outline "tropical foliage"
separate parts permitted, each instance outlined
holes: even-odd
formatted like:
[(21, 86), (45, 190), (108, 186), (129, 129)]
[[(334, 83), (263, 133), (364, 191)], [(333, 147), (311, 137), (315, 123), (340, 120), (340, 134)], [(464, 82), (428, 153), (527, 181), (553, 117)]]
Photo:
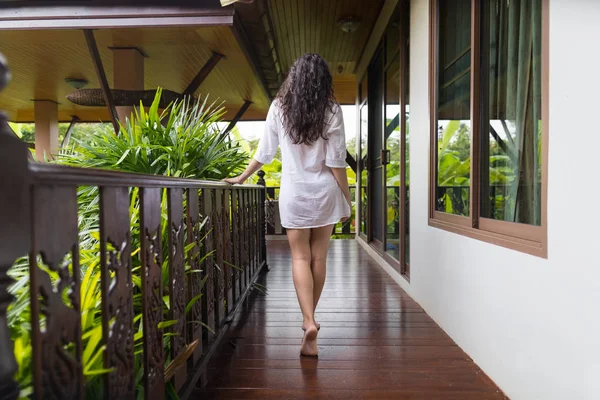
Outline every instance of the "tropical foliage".
[[(438, 210), (459, 215), (467, 215), (469, 210), (471, 177), (470, 177), (471, 161), (471, 134), (469, 125), (463, 121), (453, 120), (445, 122), (438, 137), (438, 164), (437, 173), (438, 195)], [(487, 171), (490, 190), (495, 187), (503, 188), (514, 183), (518, 164), (517, 153), (514, 139), (510, 127), (510, 121), (502, 121), (503, 130), (502, 136), (490, 127), (491, 132), (489, 146), (485, 154), (489, 163), (489, 167)], [(515, 201), (502, 189), (499, 194), (490, 193), (490, 197), (497, 219), (503, 219), (504, 205), (507, 202)]]
[[(228, 139), (217, 126), (225, 112), (224, 108), (208, 103), (206, 99), (202, 102), (182, 101), (161, 112), (158, 107), (161, 94), (159, 90), (152, 106), (146, 112), (143, 107), (123, 126), (117, 137), (108, 125), (88, 132), (85, 137), (74, 138), (74, 147), (56, 156), (56, 163), (73, 166), (201, 179), (221, 179), (239, 171), (246, 163), (248, 156), (238, 144)], [(103, 354), (101, 316), (99, 225), (99, 190), (95, 187), (82, 187), (78, 190), (81, 291), (81, 307), (83, 342), (83, 366), (86, 383), (86, 398), (102, 398), (102, 375), (109, 372), (103, 368)], [(19, 370), (16, 378), (22, 390), (21, 397), (26, 398), (32, 394), (32, 384), (31, 317), (29, 307), (29, 267), (27, 259), (20, 259), (8, 273), (17, 282), (11, 288), (11, 292), (16, 298), (8, 310), (8, 322), (15, 345), (15, 355), (19, 365)], [(129, 210), (132, 242), (132, 264), (134, 291), (134, 341), (137, 393), (143, 397), (142, 365), (141, 356), (142, 351), (141, 272), (139, 230), (139, 190), (133, 187), (130, 191), (130, 206)], [(163, 302), (164, 322), (158, 328), (166, 328), (174, 322), (167, 320), (169, 301), (169, 290), (165, 290), (166, 295)], [(163, 284), (166, 289), (168, 281), (168, 260), (165, 256), (162, 267)], [(163, 198), (162, 233), (166, 234), (166, 199)], [(165, 354), (169, 355), (169, 340), (165, 340)], [(46, 270), (54, 281), (58, 278), (55, 273)], [(166, 236), (163, 241), (165, 254), (168, 241)], [(170, 387), (170, 397), (176, 397), (174, 390)], [(188, 306), (199, 299), (197, 295)], [(171, 334), (164, 332), (166, 338)], [(192, 249), (188, 246), (186, 253)], [(188, 265), (185, 270), (190, 273)]]

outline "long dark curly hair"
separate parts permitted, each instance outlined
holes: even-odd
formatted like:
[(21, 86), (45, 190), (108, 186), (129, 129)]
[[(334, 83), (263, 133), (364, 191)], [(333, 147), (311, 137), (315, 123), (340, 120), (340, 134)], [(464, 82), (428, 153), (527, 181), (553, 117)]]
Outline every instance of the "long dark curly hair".
[(297, 59), (292, 66), (287, 77), (280, 89), (277, 96), (282, 113), (283, 124), (293, 143), (310, 145), (322, 137), (327, 140), (325, 127), (328, 121), (325, 121), (327, 109), (333, 113), (333, 107), (337, 102), (334, 96), (332, 84), (332, 77), (328, 65), (320, 55), (312, 53), (308, 53)]

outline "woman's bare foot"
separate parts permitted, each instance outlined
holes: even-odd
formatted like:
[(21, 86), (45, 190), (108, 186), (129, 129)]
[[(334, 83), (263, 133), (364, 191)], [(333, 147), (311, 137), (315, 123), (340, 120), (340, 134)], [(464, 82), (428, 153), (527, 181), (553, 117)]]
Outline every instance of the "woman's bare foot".
[(313, 324), (308, 325), (305, 331), (304, 337), (303, 337), (301, 349), (300, 354), (303, 356), (318, 357), (318, 348), (317, 341), (318, 329), (315, 323), (311, 323)]
[[(317, 325), (317, 330), (320, 331), (320, 326), (321, 328), (320, 324), (315, 322), (316, 327)], [(302, 328), (303, 331), (306, 331), (306, 324), (303, 323)]]

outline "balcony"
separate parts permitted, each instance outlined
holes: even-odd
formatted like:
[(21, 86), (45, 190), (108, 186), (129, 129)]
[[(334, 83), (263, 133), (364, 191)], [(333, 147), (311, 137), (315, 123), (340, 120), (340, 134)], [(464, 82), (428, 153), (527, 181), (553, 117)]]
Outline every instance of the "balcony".
[[(2, 253), (1, 315), (13, 301), (6, 290), (12, 280), (5, 274), (15, 259), (29, 279), (29, 296), (31, 325), (30, 342), (13, 343), (3, 317), (0, 333), (3, 358), (0, 367), (1, 399), (15, 399), (20, 392), (39, 398), (81, 399), (86, 398), (298, 398), (365, 398), (482, 399), (503, 398), (503, 394), (435, 323), (376, 263), (354, 240), (335, 240), (331, 244), (328, 279), (317, 316), (321, 326), (319, 359), (300, 359), (301, 319), (291, 277), (291, 253), (285, 241), (266, 242), (267, 189), (261, 185), (228, 186), (221, 183), (105, 171), (28, 162), (28, 146), (5, 130), (0, 136), (0, 159), (5, 167), (0, 186), (5, 194), (0, 210)], [(99, 287), (90, 287), (90, 275), (79, 270), (87, 254), (80, 248), (78, 220), (85, 211), (78, 208), (78, 188), (90, 187), (99, 189)], [(92, 315), (83, 305), (96, 293), (100, 311)], [(32, 377), (28, 387), (20, 387), (13, 378), (17, 372)], [(139, 219), (132, 218), (131, 208), (139, 203)], [(9, 355), (17, 346), (20, 365)], [(31, 365), (22, 364), (28, 347)], [(139, 249), (132, 249), (133, 238), (139, 238)], [(100, 322), (90, 330), (90, 317)]]

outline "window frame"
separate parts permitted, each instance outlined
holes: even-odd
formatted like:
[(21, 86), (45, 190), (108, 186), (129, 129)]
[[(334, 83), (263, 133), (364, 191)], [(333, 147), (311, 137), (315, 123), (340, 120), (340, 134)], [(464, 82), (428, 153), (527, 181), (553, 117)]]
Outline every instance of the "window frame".
[[(370, 221), (370, 210), (367, 209), (367, 216), (363, 215), (363, 202), (362, 193), (363, 189), (362, 180), (362, 173), (365, 169), (368, 175), (368, 169), (366, 165), (363, 165), (362, 150), (363, 152), (362, 141), (363, 135), (367, 135), (368, 140), (368, 127), (367, 132), (363, 132), (362, 127), (362, 111), (365, 106), (368, 106), (368, 68), (359, 81), (358, 79), (356, 102), (357, 112), (357, 160), (356, 183), (358, 198), (355, 215), (358, 222), (357, 232), (359, 237), (369, 243)], [(364, 221), (366, 228), (366, 234), (362, 230)], [(364, 188), (368, 191), (368, 177), (367, 184)], [(367, 208), (370, 206), (367, 199)]]
[(547, 228), (548, 224), (547, 211), (549, 112), (549, 0), (541, 0), (542, 28), (542, 53), (541, 57), (542, 69), (542, 102), (541, 106), (542, 118), (541, 215), (541, 222), (540, 226), (491, 219), (482, 217), (480, 208), (481, 200), (481, 148), (481, 78), (481, 26), (482, 19), (481, 0), (471, 0), (471, 142), (470, 199), (469, 216), (460, 216), (437, 211), (435, 207), (436, 198), (437, 146), (437, 81), (438, 73), (437, 52), (438, 5), (440, 0), (429, 0), (429, 102), (430, 124), (429, 185), (429, 226), (441, 229), (500, 246), (543, 258), (548, 258)]

